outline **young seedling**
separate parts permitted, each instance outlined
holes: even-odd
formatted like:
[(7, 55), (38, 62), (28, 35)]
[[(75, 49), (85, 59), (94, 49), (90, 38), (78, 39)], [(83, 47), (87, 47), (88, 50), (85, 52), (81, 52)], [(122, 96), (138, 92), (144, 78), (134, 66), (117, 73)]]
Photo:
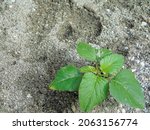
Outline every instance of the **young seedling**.
[(77, 45), (77, 51), (80, 56), (85, 59), (89, 61), (94, 62), (95, 66), (84, 66), (80, 68), (79, 69), (72, 65), (68, 65), (64, 67), (61, 68), (57, 73), (55, 78), (49, 87), (51, 89), (61, 91), (78, 91), (79, 95), (79, 99), (80, 109), (85, 112), (88, 112), (92, 110), (95, 106), (100, 104), (107, 98), (109, 94), (115, 98), (118, 102), (128, 105), (134, 108), (139, 108), (143, 109), (145, 105), (144, 96), (142, 89), (138, 81), (136, 80), (134, 75), (131, 70), (127, 69), (123, 69), (124, 60), (123, 56), (119, 54), (115, 54), (111, 51), (107, 49), (98, 49), (94, 48), (88, 44), (87, 43), (79, 42)]

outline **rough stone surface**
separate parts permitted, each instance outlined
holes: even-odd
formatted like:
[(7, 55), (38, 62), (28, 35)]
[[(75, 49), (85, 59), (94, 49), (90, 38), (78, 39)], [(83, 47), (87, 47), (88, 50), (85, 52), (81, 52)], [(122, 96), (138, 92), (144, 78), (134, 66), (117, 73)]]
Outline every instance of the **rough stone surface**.
[(109, 48), (114, 51), (124, 55), (126, 59), (126, 67), (131, 68), (134, 72), (142, 87), (145, 95), (146, 102), (146, 106), (144, 110), (134, 109), (118, 103), (111, 97), (101, 105), (95, 108), (92, 112), (150, 112), (150, 0), (129, 0), (128, 2), (125, 0), (51, 0), (0, 0), (0, 112), (80, 112), (77, 97), (78, 97), (77, 93), (59, 92), (48, 90), (48, 84), (53, 80), (57, 70), (61, 67), (68, 64), (74, 64), (77, 66), (87, 64), (84, 60), (80, 59), (75, 50), (77, 40), (84, 40), (96, 46)]

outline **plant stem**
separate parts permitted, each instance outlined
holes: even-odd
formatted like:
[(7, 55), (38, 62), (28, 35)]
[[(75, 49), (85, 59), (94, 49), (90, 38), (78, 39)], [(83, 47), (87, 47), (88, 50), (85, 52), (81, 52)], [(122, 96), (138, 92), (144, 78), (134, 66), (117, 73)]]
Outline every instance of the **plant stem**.
[(97, 74), (101, 76), (102, 76), (99, 66), (98, 62), (97, 64), (96, 62), (96, 66)]

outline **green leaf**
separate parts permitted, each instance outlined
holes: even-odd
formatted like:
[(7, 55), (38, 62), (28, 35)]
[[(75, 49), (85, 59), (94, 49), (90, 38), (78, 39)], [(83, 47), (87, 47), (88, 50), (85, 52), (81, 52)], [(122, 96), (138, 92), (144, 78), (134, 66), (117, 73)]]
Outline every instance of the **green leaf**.
[(124, 63), (124, 57), (121, 55), (117, 54), (113, 54), (108, 56), (107, 56), (103, 58), (100, 62), (100, 68), (102, 71), (103, 72), (108, 74), (112, 74), (118, 72), (122, 67)]
[(103, 58), (112, 54), (112, 51), (111, 51), (107, 49), (97, 49), (97, 57), (99, 61)]
[(82, 79), (82, 75), (77, 68), (71, 65), (67, 65), (69, 66), (66, 66), (62, 68), (58, 71), (54, 80), (50, 86), (49, 87), (50, 89), (64, 91), (77, 91), (79, 87), (80, 83)]
[(144, 108), (145, 103), (144, 102), (144, 95), (141, 87), (137, 80), (135, 78), (134, 74), (132, 73), (133, 72), (127, 69), (125, 69), (123, 70), (117, 74), (117, 75), (110, 83), (110, 94), (118, 101), (124, 104), (130, 105), (131, 106), (135, 108)]
[(108, 92), (108, 82), (105, 78), (99, 77), (94, 74), (90, 72), (86, 73), (85, 73), (82, 79), (79, 89), (79, 101), (81, 110), (87, 112), (91, 111), (95, 106), (101, 103), (102, 103), (103, 100), (106, 99)]
[(77, 46), (77, 51), (78, 53), (81, 57), (86, 59), (87, 60), (92, 61), (96, 61), (96, 52), (95, 48), (94, 48), (88, 44), (83, 42), (79, 42)]
[(84, 66), (80, 68), (80, 72), (83, 73), (90, 72), (97, 73), (97, 71), (95, 67), (91, 66)]

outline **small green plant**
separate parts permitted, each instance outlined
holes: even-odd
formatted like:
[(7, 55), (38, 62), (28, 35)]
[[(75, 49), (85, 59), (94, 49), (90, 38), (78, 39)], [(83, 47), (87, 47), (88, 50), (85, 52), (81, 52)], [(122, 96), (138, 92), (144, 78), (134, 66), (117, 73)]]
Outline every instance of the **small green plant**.
[(107, 49), (98, 49), (94, 48), (88, 44), (87, 43), (79, 42), (77, 46), (77, 51), (79, 55), (89, 61), (94, 62), (94, 66), (84, 66), (78, 69), (74, 66), (72, 65), (68, 65), (60, 69), (57, 73), (55, 78), (49, 87), (50, 89), (62, 91), (78, 91), (79, 95), (79, 99), (80, 109), (85, 112), (88, 112), (92, 110), (96, 105), (100, 104), (107, 98), (109, 94), (115, 98), (118, 102), (128, 105), (135, 108), (139, 108), (143, 109), (145, 105), (144, 96), (143, 92), (140, 85), (137, 80), (136, 80), (134, 75), (131, 70), (127, 69), (123, 69), (124, 60), (123, 56), (119, 54), (115, 54), (111, 51)]

